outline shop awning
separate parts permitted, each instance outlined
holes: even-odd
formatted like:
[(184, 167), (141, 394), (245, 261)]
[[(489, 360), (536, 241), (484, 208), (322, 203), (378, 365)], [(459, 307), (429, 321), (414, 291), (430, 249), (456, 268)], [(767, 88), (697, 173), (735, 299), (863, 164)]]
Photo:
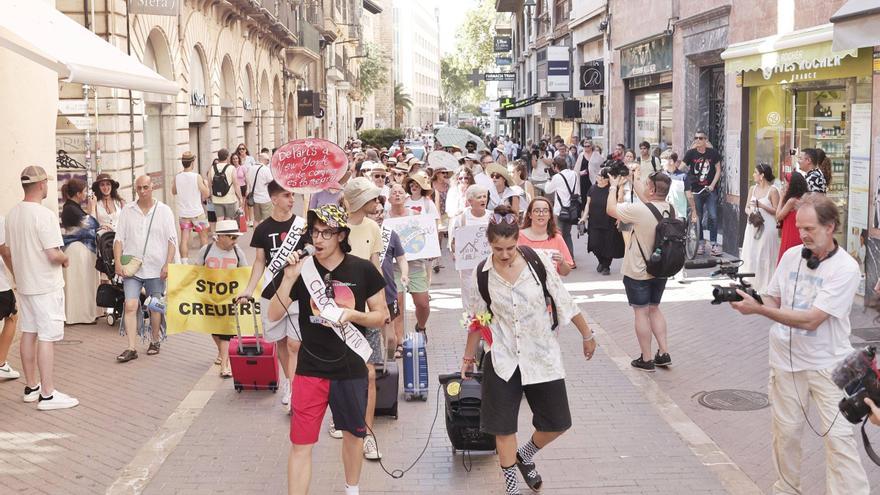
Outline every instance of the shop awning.
[(166, 79), (141, 63), (135, 58), (124, 53), (54, 8), (42, 1), (28, 0), (5, 0), (0, 3), (0, 45), (58, 73), (59, 78), (68, 82), (173, 95), (178, 93), (180, 85)]
[(880, 44), (880, 0), (849, 0), (830, 19), (834, 26), (833, 31), (833, 50), (840, 50), (855, 49), (865, 47), (871, 47)]
[(802, 66), (821, 62), (831, 57), (858, 57), (858, 49), (839, 51), (834, 51), (832, 47), (833, 25), (830, 23), (784, 34), (776, 35), (731, 45), (720, 55), (725, 62), (725, 73), (737, 73), (742, 71), (763, 70), (771, 70), (776, 67), (789, 64), (795, 64)]

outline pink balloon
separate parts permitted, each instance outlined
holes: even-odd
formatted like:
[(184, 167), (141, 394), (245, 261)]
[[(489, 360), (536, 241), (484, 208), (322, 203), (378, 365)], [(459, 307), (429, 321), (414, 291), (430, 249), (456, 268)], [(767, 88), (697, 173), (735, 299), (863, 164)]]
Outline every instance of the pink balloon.
[(334, 143), (326, 140), (315, 138), (308, 138), (291, 141), (277, 149), (271, 160), (271, 171), (275, 181), (284, 188), (289, 191), (297, 193), (314, 193), (325, 189), (341, 180), (348, 169), (348, 161), (343, 149)]

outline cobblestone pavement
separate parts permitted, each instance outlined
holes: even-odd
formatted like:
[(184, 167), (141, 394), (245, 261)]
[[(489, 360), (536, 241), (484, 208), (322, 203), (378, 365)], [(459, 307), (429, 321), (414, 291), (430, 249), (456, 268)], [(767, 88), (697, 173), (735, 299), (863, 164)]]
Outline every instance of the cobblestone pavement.
[[(275, 394), (267, 392), (233, 392), (231, 382), (221, 380), (211, 363), (216, 353), (208, 335), (174, 335), (159, 354), (118, 366), (113, 360), (125, 343), (103, 320), (96, 325), (68, 327), (65, 344), (56, 348), (58, 388), (82, 400), (74, 410), (39, 413), (20, 399), (23, 380), (0, 383), (5, 415), (0, 432), (0, 484), (13, 493), (89, 494), (107, 492), (160, 494), (285, 493), (289, 419)], [(578, 254), (579, 269), (565, 280), (604, 339), (593, 361), (584, 362), (577, 333), (569, 327), (561, 330), (574, 428), (536, 458), (545, 480), (544, 494), (679, 494), (750, 493), (748, 483), (736, 484), (737, 465), (766, 492), (773, 478), (769, 446), (769, 410), (752, 412), (724, 412), (703, 408), (692, 395), (727, 387), (766, 392), (766, 322), (739, 317), (727, 308), (708, 306), (708, 283), (680, 287), (671, 282), (665, 299), (675, 368), (649, 376), (627, 369), (625, 355), (637, 351), (620, 278), (599, 276), (591, 268), (592, 260)], [(366, 461), (361, 484), (362, 493), (503, 493), (496, 457), (478, 452), (468, 457), (452, 453), (441, 412), (429, 437), (436, 408), (434, 381), (428, 402), (401, 402), (400, 419), (378, 418), (375, 429), (388, 471), (408, 466), (428, 442), (423, 457), (401, 480), (389, 478), (378, 464)], [(429, 363), (432, 376), (457, 370), (465, 335), (456, 325), (460, 316), (458, 280), (448, 265), (435, 280), (430, 323)], [(323, 433), (315, 449), (312, 493), (342, 493), (340, 443)], [(820, 494), (823, 483), (821, 442), (805, 435), (805, 486)], [(530, 412), (525, 402), (520, 413), (521, 440), (529, 436)], [(16, 343), (9, 361), (20, 370)], [(707, 445), (692, 441), (706, 432)], [(712, 439), (723, 452), (710, 452)]]

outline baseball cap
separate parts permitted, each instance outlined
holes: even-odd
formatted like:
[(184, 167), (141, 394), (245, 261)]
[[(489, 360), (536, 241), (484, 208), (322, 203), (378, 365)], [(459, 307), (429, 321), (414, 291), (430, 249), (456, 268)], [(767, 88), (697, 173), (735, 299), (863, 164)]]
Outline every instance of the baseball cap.
[(27, 167), (22, 171), (20, 176), (22, 184), (27, 184), (38, 183), (48, 179), (48, 176), (45, 170), (41, 167), (36, 165), (32, 165)]

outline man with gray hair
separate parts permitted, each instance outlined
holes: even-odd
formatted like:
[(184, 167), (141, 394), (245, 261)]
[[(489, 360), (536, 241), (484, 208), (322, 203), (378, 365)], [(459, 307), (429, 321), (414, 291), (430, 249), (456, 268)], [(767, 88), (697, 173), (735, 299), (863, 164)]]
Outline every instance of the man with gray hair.
[(246, 177), (247, 189), (252, 195), (253, 200), (254, 224), (255, 226), (265, 219), (270, 217), (272, 213), (272, 205), (271, 198), (268, 191), (268, 184), (273, 181), (273, 177), (270, 167), (270, 157), (268, 153), (260, 153), (258, 157), (259, 164), (253, 167)]
[(812, 193), (803, 196), (797, 211), (796, 224), (803, 244), (788, 249), (782, 256), (761, 302), (737, 289), (742, 301), (729, 303), (743, 315), (757, 314), (772, 320), (769, 341), (770, 370), (769, 395), (772, 419), (772, 454), (778, 477), (773, 487), (773, 493), (801, 493), (801, 438), (810, 400), (814, 401), (821, 423), (817, 430), (810, 424), (816, 435), (823, 436), (826, 452), (826, 494), (867, 495), (871, 490), (858, 453), (851, 425), (839, 415), (838, 404), (845, 394), (830, 378), (838, 363), (852, 352), (850, 313), (861, 276), (858, 264), (844, 249), (840, 249), (833, 235), (840, 224), (840, 214), (834, 202), (824, 194)]

